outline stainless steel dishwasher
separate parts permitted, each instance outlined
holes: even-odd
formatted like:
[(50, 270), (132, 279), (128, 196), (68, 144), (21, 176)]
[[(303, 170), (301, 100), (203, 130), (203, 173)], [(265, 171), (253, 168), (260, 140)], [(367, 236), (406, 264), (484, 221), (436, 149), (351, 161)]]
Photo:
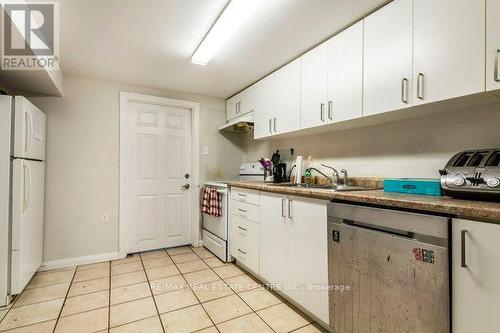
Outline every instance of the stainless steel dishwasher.
[(450, 331), (449, 309), (448, 218), (407, 212), (335, 203), (330, 203), (328, 209), (328, 241), (330, 326), (338, 333), (446, 333)]

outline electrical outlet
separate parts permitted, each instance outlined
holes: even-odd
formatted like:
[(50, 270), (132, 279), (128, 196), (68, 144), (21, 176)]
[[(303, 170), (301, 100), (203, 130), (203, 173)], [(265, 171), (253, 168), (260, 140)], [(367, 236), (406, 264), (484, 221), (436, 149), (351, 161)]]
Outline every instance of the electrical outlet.
[(106, 213), (102, 215), (101, 218), (101, 222), (102, 224), (106, 224), (110, 222), (110, 218), (109, 214)]
[(208, 146), (204, 146), (203, 149), (203, 155), (208, 155), (209, 154), (209, 150)]

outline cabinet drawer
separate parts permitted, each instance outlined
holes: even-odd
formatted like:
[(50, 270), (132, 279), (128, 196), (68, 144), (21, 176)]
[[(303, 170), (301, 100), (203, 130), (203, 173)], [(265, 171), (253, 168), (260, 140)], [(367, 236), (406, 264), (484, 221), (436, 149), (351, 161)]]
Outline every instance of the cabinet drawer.
[(242, 218), (258, 223), (259, 221), (259, 207), (254, 205), (239, 201), (235, 200), (233, 200), (232, 199), (231, 206), (232, 215), (241, 217)]
[(233, 234), (237, 236), (241, 239), (258, 246), (259, 234), (259, 225), (255, 223), (242, 218), (238, 216), (233, 215), (231, 218), (231, 229)]
[(231, 190), (231, 195), (232, 199), (240, 202), (244, 202), (256, 205), (259, 205), (260, 201), (259, 191), (248, 189), (238, 188), (232, 187)]
[(232, 250), (232, 255), (240, 262), (246, 266), (255, 273), (259, 274), (258, 267), (259, 267), (258, 262), (258, 257), (259, 257), (257, 245), (252, 244), (244, 239), (237, 233), (232, 233), (232, 243), (233, 241)]

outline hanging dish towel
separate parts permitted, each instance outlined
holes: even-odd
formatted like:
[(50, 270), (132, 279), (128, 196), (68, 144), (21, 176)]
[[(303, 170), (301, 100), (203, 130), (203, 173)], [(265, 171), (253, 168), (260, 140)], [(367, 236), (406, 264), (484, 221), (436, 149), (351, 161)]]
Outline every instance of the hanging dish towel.
[(202, 209), (202, 213), (210, 215), (210, 216), (219, 217), (222, 215), (222, 195), (217, 188), (209, 187), (205, 187), (203, 192)]

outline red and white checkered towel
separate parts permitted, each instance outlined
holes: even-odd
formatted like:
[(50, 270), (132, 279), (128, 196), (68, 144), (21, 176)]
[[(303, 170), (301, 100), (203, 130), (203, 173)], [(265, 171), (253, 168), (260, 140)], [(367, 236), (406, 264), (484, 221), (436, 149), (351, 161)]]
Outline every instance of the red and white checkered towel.
[(205, 187), (204, 189), (202, 201), (202, 213), (210, 215), (216, 217), (220, 217), (222, 214), (222, 195), (217, 188), (209, 187)]

